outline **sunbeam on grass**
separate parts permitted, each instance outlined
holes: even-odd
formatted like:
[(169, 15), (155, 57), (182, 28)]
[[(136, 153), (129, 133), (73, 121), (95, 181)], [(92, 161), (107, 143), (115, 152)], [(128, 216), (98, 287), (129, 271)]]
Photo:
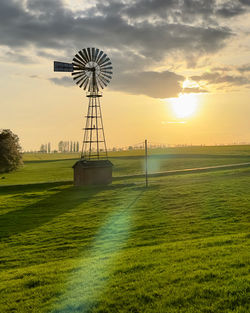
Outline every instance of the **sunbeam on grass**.
[(73, 272), (71, 273), (65, 290), (59, 299), (55, 304), (56, 308), (52, 309), (52, 313), (64, 313), (80, 311), (83, 312), (87, 312), (103, 292), (108, 281), (110, 272), (112, 269), (112, 265), (119, 253), (125, 246), (130, 234), (131, 221), (133, 213), (133, 206), (140, 197), (143, 191), (142, 191), (131, 200), (127, 203), (119, 210), (114, 210), (107, 218), (105, 222), (101, 227), (95, 237), (92, 247), (89, 251), (88, 255), (84, 254), (81, 258), (77, 259)]

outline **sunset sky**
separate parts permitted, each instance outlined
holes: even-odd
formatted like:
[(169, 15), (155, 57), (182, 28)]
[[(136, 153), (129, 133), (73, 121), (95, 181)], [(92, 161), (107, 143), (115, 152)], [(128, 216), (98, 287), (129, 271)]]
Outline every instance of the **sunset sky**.
[(1, 74), (0, 78), (1, 94), (0, 128), (7, 128), (19, 135), (24, 150), (38, 149), (42, 143), (52, 142), (52, 148), (56, 149), (59, 140), (82, 140), (84, 122), (88, 101), (84, 92), (73, 82), (70, 73), (53, 73), (53, 60), (70, 62), (79, 49), (90, 47), (97, 47), (107, 53), (113, 64), (113, 79), (103, 93), (102, 103), (105, 131), (108, 147), (132, 145), (147, 138), (149, 142), (169, 144), (211, 144), (241, 142), (250, 142), (250, 0), (126, 0), (122, 1), (110, 0), (95, 1), (74, 0), (0, 0), (0, 60)]

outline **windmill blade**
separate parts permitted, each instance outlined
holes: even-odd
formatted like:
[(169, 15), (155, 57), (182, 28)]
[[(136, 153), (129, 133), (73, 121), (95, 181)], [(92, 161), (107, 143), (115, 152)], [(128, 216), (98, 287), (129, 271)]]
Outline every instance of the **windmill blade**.
[[(101, 78), (104, 83), (105, 81), (105, 84), (108, 84), (110, 83), (110, 80), (108, 78), (101, 76), (100, 75), (100, 80)], [(106, 86), (107, 86), (108, 85), (106, 85)]]
[(107, 86), (107, 83), (103, 81), (102, 80), (102, 84), (104, 85), (103, 90), (104, 88), (105, 87)]
[(73, 69), (74, 67), (74, 71), (83, 71), (84, 69), (82, 67), (74, 65)]
[(99, 53), (99, 49), (97, 47), (95, 51), (94, 62), (96, 62), (98, 53)]
[(80, 55), (83, 59), (85, 63), (85, 64), (89, 62), (88, 61), (84, 53), (83, 54), (83, 50), (80, 50), (79, 53)]
[(84, 68), (84, 64), (79, 62), (76, 58), (73, 58), (73, 63), (72, 61), (73, 66), (77, 66), (83, 68)]
[(82, 82), (79, 86), (81, 89), (84, 83), (85, 83), (88, 78), (87, 76), (85, 79), (84, 78)]
[(95, 60), (95, 48), (90, 49), (92, 50), (92, 54), (91, 52), (92, 58), (93, 63)]
[(104, 86), (103, 86), (99, 77), (97, 77), (98, 82), (102, 89), (104, 89)]
[(98, 66), (99, 65), (104, 61), (104, 58), (105, 60), (107, 56), (105, 53), (100, 59), (98, 62)]
[(73, 77), (73, 80), (76, 80), (81, 77), (82, 78), (86, 77), (86, 75), (81, 73), (82, 74), (80, 74), (77, 76)]
[[(102, 68), (108, 66), (113, 64), (110, 62), (105, 63), (107, 62), (103, 63), (100, 67)], [(109, 59), (109, 61), (110, 61), (110, 60)]]
[(79, 61), (77, 60), (79, 59), (73, 58), (73, 60), (72, 64), (75, 65), (82, 67), (84, 67), (84, 64)]
[(81, 79), (77, 81), (76, 84), (80, 87), (83, 81), (83, 79)]
[(108, 81), (103, 77), (101, 76), (99, 77), (102, 82), (106, 87), (109, 82), (110, 81)]
[(101, 73), (101, 76), (105, 76), (103, 77), (107, 78), (111, 80), (112, 78), (113, 77), (109, 75), (104, 73)]
[(90, 62), (89, 57), (85, 48), (84, 50), (83, 48), (82, 52), (84, 55), (87, 61), (87, 63)]
[(72, 72), (71, 76), (72, 75), (74, 75), (72, 76), (77, 75), (81, 73), (86, 73), (82, 70), (80, 71), (76, 71)]
[(96, 60), (97, 65), (99, 61), (104, 52), (101, 50), (100, 51), (100, 52)]
[(68, 63), (56, 61), (54, 61), (54, 71), (57, 72), (73, 72), (73, 65), (72, 63)]
[(101, 66), (105, 66), (105, 63), (110, 62), (110, 59), (107, 57), (106, 59), (99, 63), (100, 68)]
[(87, 75), (84, 73), (80, 73), (75, 76), (73, 76), (74, 81), (75, 80), (79, 78), (80, 77), (84, 77)]
[(112, 66), (112, 63), (111, 62), (107, 62), (107, 63), (101, 65), (100, 67), (101, 69), (105, 68), (109, 66)]
[(87, 75), (83, 80), (83, 84), (84, 83), (89, 79)]
[(104, 79), (102, 80), (106, 87), (109, 83), (109, 81), (105, 81)]
[(100, 75), (100, 78), (106, 82), (109, 83), (110, 82), (109, 78), (106, 77), (102, 75)]
[(89, 80), (89, 77), (85, 82), (84, 86), (83, 87), (84, 90), (86, 90)]
[(98, 64), (101, 64), (107, 57), (108, 56), (104, 53), (100, 59), (99, 58)]
[(112, 75), (114, 73), (110, 71), (101, 71), (101, 73), (107, 73)]
[(77, 59), (80, 64), (85, 64), (86, 62), (79, 53), (79, 52), (73, 57)]
[(73, 57), (73, 61), (75, 61), (75, 62), (80, 64), (81, 65), (83, 66), (87, 63), (84, 61), (85, 60), (81, 58), (79, 54), (76, 54), (74, 58)]
[(107, 54), (105, 60), (100, 60), (99, 65), (101, 66), (105, 63), (110, 61), (109, 56), (108, 58)]
[(83, 79), (84, 78), (80, 78), (77, 82), (76, 80), (76, 84), (78, 85), (82, 83)]
[(80, 89), (86, 81), (87, 79), (88, 81), (88, 77), (85, 77), (81, 79), (76, 83), (79, 85)]
[(92, 61), (91, 52), (90, 48), (87, 48), (87, 52), (89, 57), (89, 61)]
[(111, 70), (113, 69), (112, 65), (111, 67), (107, 67), (101, 68), (101, 72), (103, 70), (108, 70), (106, 69)]

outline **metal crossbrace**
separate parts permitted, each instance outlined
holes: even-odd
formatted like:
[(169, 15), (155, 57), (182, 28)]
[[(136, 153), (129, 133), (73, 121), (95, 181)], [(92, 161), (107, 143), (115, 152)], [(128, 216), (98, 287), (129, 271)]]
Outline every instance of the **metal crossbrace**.
[(86, 123), (84, 129), (84, 136), (83, 141), (82, 152), (81, 157), (85, 159), (94, 159), (107, 158), (107, 150), (105, 137), (103, 124), (101, 108), (100, 103), (100, 97), (95, 96), (98, 94), (93, 85), (93, 89), (89, 96), (89, 100), (88, 111), (86, 117)]

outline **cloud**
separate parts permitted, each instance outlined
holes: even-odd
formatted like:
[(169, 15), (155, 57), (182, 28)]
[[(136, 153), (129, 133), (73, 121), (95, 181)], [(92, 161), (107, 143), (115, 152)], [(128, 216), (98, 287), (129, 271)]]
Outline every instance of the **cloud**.
[(250, 0), (240, 0), (240, 2), (244, 5), (250, 6)]
[(242, 73), (246, 72), (250, 72), (250, 64), (247, 64), (243, 65), (237, 68), (237, 70), (240, 72), (244, 72)]
[(208, 93), (208, 90), (204, 89), (205, 88), (195, 87), (188, 88), (190, 87), (186, 88), (185, 87), (182, 91), (182, 93)]
[(64, 76), (60, 78), (55, 77), (51, 78), (48, 79), (55, 84), (60, 86), (71, 87), (74, 85), (73, 82), (72, 78), (67, 76)]
[(224, 66), (219, 66), (211, 68), (212, 73), (213, 72), (218, 72), (216, 71), (223, 72), (227, 72), (235, 70), (236, 69), (232, 66), (228, 66), (222, 65)]
[(186, 78), (173, 72), (168, 71), (160, 72), (146, 71), (144, 72), (139, 72), (126, 74), (122, 74), (119, 80), (115, 80), (111, 86), (112, 90), (121, 90), (133, 94), (143, 94), (155, 98), (166, 98), (177, 97), (182, 90), (181, 84)]
[(248, 77), (236, 75), (224, 75), (218, 72), (210, 72), (208, 73), (203, 73), (202, 75), (198, 76), (193, 76), (190, 78), (194, 81), (199, 82), (205, 82), (208, 84), (214, 85), (217, 84), (224, 84), (240, 86), (248, 85), (250, 84), (250, 80)]
[[(29, 51), (33, 50), (33, 57), (39, 56), (54, 60), (55, 55), (66, 55), (61, 61), (69, 61), (73, 56), (75, 52), (84, 47), (91, 46), (98, 47), (108, 53), (111, 58), (117, 76), (112, 84), (113, 88), (132, 93), (140, 93), (160, 98), (164, 95), (175, 94), (179, 91), (179, 75), (165, 70), (161, 73), (152, 71), (156, 66), (162, 66), (168, 57), (177, 53), (189, 64), (195, 65), (191, 61), (203, 56), (214, 54), (222, 48), (233, 35), (232, 29), (224, 26), (221, 18), (244, 14), (250, 1), (244, 0), (239, 1), (237, 6), (234, 1), (200, 0), (140, 0), (132, 1), (128, 0), (120, 1), (116, 0), (94, 1), (90, 6), (74, 10), (65, 6), (63, 0), (28, 0), (24, 1), (6, 0), (1, 0), (0, 7), (0, 46)], [(9, 61), (24, 63), (30, 62), (30, 57), (20, 53), (19, 56), (10, 56)], [(51, 82), (67, 86), (70, 78), (65, 79), (51, 78)], [(163, 92), (151, 79), (159, 79), (159, 84), (164, 88)], [(169, 79), (170, 86), (169, 92), (162, 82)], [(155, 86), (155, 93), (150, 86)]]
[[(123, 73), (119, 75), (119, 79), (114, 79), (110, 86), (111, 90), (120, 91), (126, 92), (131, 94), (144, 95), (155, 98), (166, 98), (177, 97), (179, 93), (183, 90), (181, 86), (183, 81), (185, 80), (185, 76), (178, 75), (173, 72), (168, 71), (160, 72), (149, 71), (145, 72)], [(68, 76), (64, 76), (60, 78), (54, 77), (48, 80), (57, 85), (68, 87), (74, 85), (72, 78)], [(204, 92), (197, 88), (189, 88), (194, 92)]]
[(203, 0), (154, 0), (156, 1), (148, 0), (141, 0), (129, 2), (128, 6), (121, 11), (129, 17), (138, 18), (145, 18), (149, 16), (159, 18), (170, 20), (176, 23), (189, 23), (193, 24), (195, 22), (202, 21), (202, 23), (207, 22), (212, 22), (214, 25), (214, 18), (218, 16), (220, 17), (227, 18), (233, 17), (237, 15), (243, 14), (247, 11), (243, 4), (249, 5), (249, 0), (245, 0), (237, 1), (233, 0), (229, 1)]
[[(188, 25), (184, 22), (189, 18), (193, 19), (203, 14), (204, 22), (211, 14), (212, 6), (205, 1), (157, 1), (152, 1), (120, 2), (115, 1), (97, 2), (97, 6), (81, 11), (74, 12), (66, 8), (60, 0), (51, 1), (45, 0), (37, 0), (27, 1), (26, 9), (18, 2), (11, 0), (2, 0), (0, 14), (0, 44), (12, 47), (25, 47), (32, 45), (37, 48), (72, 49), (82, 42), (110, 49), (134, 50), (145, 56), (159, 59), (163, 59), (169, 51), (176, 50), (185, 51), (185, 49), (207, 53), (220, 49), (225, 39), (231, 36), (230, 29), (219, 26), (217, 22), (200, 25)], [(149, 13), (161, 16), (162, 8), (171, 8), (168, 19), (155, 23), (149, 18), (143, 21), (132, 19), (136, 12), (140, 12), (140, 4)], [(175, 21), (176, 10), (180, 12), (179, 21)], [(123, 17), (126, 12), (129, 18)]]
[(246, 12), (246, 9), (237, 2), (235, 0), (231, 2), (230, 1), (225, 3), (218, 9), (217, 9), (216, 13), (221, 16), (225, 18), (228, 18), (243, 14), (244, 13)]
[(14, 63), (29, 64), (33, 64), (37, 62), (33, 59), (33, 58), (22, 53), (17, 51), (13, 52), (14, 51), (4, 51), (0, 57), (0, 61), (2, 61), (6, 63)]

